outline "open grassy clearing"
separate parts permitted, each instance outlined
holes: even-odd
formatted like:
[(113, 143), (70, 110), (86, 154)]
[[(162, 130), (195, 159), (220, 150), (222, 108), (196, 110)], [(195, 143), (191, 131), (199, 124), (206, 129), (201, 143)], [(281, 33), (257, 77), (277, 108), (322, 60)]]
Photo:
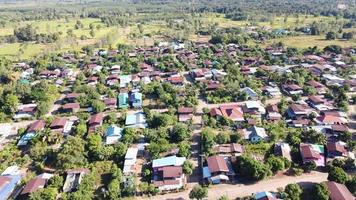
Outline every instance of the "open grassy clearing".
[(325, 40), (325, 36), (319, 35), (321, 36), (316, 36), (304, 35), (302, 36), (288, 37), (276, 39), (267, 42), (264, 46), (267, 46), (273, 43), (282, 42), (287, 46), (292, 47), (301, 48), (305, 48), (317, 46), (320, 48), (324, 48), (325, 46), (332, 45), (338, 45), (342, 47), (355, 47), (356, 45), (356, 39), (350, 40), (351, 41), (342, 40), (336, 39), (338, 40)]
[[(311, 15), (299, 15), (299, 17), (295, 16), (280, 16), (272, 17), (273, 20), (264, 22), (254, 22), (247, 20), (239, 21), (235, 21), (225, 18), (224, 15), (220, 14), (206, 14), (201, 17), (204, 25), (212, 25), (216, 23), (219, 27), (223, 28), (238, 27), (242, 27), (254, 24), (258, 26), (263, 26), (275, 29), (282, 28), (293, 28), (299, 26), (310, 24), (314, 22), (326, 22), (331, 21), (336, 19), (332, 17), (328, 17), (322, 16), (315, 17)], [(342, 20), (344, 19), (340, 19), (338, 20)]]

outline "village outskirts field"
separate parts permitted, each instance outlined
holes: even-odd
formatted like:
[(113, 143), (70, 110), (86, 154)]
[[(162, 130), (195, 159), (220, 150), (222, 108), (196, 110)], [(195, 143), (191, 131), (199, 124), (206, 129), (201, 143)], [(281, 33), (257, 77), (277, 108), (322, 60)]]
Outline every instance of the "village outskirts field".
[[(71, 18), (66, 20), (65, 19), (48, 21), (43, 20), (39, 21), (28, 21), (13, 24), (0, 28), (0, 36), (12, 35), (16, 27), (22, 27), (30, 24), (35, 27), (38, 33), (60, 33), (60, 40), (54, 43), (44, 44), (40, 44), (32, 42), (12, 43), (0, 43), (0, 56), (4, 56), (15, 60), (22, 59), (28, 59), (44, 53), (53, 52), (61, 52), (71, 50), (80, 50), (83, 46), (99, 44), (101, 40), (109, 40), (110, 46), (107, 45), (102, 47), (114, 47), (118, 44), (126, 44), (138, 46), (148, 46), (153, 45), (155, 41), (159, 41), (159, 35), (164, 36), (169, 35), (176, 30), (170, 29), (165, 21), (152, 21), (142, 25), (143, 32), (139, 35), (139, 30), (137, 24), (130, 24), (126, 27), (114, 26), (106, 26), (100, 19), (94, 18)], [(235, 21), (226, 18), (221, 14), (206, 13), (196, 16), (202, 22), (203, 26), (208, 26), (214, 24), (219, 28), (248, 27), (255, 26), (264, 27), (270, 29), (282, 29), (293, 28), (304, 25), (310, 24), (314, 22), (337, 20), (333, 17), (317, 17), (309, 15), (289, 16), (277, 16), (272, 18), (272, 21), (266, 22), (252, 22), (251, 20)], [(299, 48), (305, 48), (317, 46), (321, 48), (331, 44), (335, 44), (344, 47), (356, 46), (356, 39), (350, 40), (349, 41), (340, 39), (334, 40), (326, 40), (324, 35), (317, 36), (303, 35), (283, 37), (276, 39), (268, 40), (263, 43), (255, 44), (265, 47), (274, 43), (282, 42), (287, 46)], [(200, 41), (205, 42), (209, 40), (211, 36), (206, 36), (191, 34), (188, 38), (193, 41)], [(95, 35), (91, 37), (89, 24), (100, 27), (95, 29)], [(73, 28), (78, 20), (83, 24), (83, 28), (77, 29)], [(74, 38), (68, 37), (67, 30), (73, 30)], [(356, 33), (356, 28), (351, 30)]]

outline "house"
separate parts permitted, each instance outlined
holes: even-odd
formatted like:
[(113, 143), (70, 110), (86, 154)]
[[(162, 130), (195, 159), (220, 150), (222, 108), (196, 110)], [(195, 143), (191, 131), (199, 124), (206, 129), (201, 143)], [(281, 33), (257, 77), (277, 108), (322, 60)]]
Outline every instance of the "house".
[(91, 116), (88, 124), (89, 127), (88, 132), (91, 133), (95, 131), (95, 129), (101, 126), (102, 126), (103, 120), (103, 114), (101, 113), (97, 113), (99, 114), (95, 114)]
[(30, 140), (35, 137), (35, 135), (39, 132), (44, 130), (45, 126), (46, 125), (44, 120), (38, 120), (33, 123), (29, 125), (24, 135), (22, 135), (22, 136), (17, 144), (17, 146), (23, 146), (27, 145)]
[(63, 111), (61, 112), (71, 113), (75, 113), (79, 111), (80, 109), (80, 104), (78, 103), (66, 103), (68, 104), (64, 104), (61, 109)]
[(178, 115), (178, 121), (181, 122), (185, 122), (191, 120), (192, 120), (193, 116), (194, 108), (192, 107), (182, 107), (177, 109), (179, 110), (177, 111)]
[(241, 144), (235, 143), (232, 143), (228, 144), (218, 144), (213, 146), (213, 153), (217, 155), (225, 157), (236, 156), (240, 156), (244, 152), (244, 148)]
[(21, 177), (20, 175), (1, 175), (0, 178), (0, 200), (6, 200), (10, 198), (11, 198), (12, 194), (16, 187), (20, 182), (22, 178)]
[(123, 130), (123, 129), (116, 126), (116, 125), (112, 125), (108, 127), (105, 134), (105, 144), (109, 145), (114, 144), (115, 144), (122, 138)]
[(63, 192), (71, 192), (77, 189), (81, 182), (84, 175), (88, 174), (90, 170), (81, 168), (79, 169), (75, 169), (69, 170), (66, 172), (67, 174), (65, 182), (63, 188)]
[(340, 116), (336, 116), (331, 114), (323, 114), (316, 118), (315, 119), (316, 123), (320, 125), (326, 125), (343, 124), (348, 124), (348, 120), (344, 117)]
[(118, 81), (119, 78), (117, 74), (112, 74), (108, 76), (106, 80), (106, 85), (111, 86), (113, 86), (119, 83), (119, 79)]
[(132, 174), (134, 174), (136, 170), (136, 163), (138, 151), (139, 149), (136, 147), (130, 147), (129, 149), (128, 147), (126, 154), (125, 153), (125, 158), (123, 170), (123, 174), (127, 175)]
[(327, 86), (335, 85), (338, 86), (342, 86), (342, 85), (345, 80), (345, 79), (339, 77), (335, 75), (329, 74), (323, 74), (322, 77), (323, 80), (325, 80)]
[(257, 126), (253, 126), (249, 128), (243, 130), (243, 133), (244, 139), (249, 140), (254, 143), (267, 140), (268, 139), (268, 135), (266, 133), (264, 128), (256, 127)]
[(246, 113), (253, 115), (258, 115), (260, 116), (265, 114), (266, 112), (265, 108), (263, 107), (259, 101), (246, 101), (244, 106), (243, 107), (243, 112)]
[(255, 194), (254, 195), (254, 199), (257, 200), (277, 200), (276, 196), (272, 193), (267, 191), (268, 192), (258, 192)]
[(278, 87), (266, 86), (262, 88), (262, 90), (264, 94), (268, 95), (268, 96), (276, 98), (281, 96), (282, 95), (279, 88)]
[(132, 79), (131, 75), (120, 75), (119, 80), (120, 78), (120, 88), (125, 88), (130, 84)]
[(347, 125), (339, 124), (332, 124), (330, 130), (331, 134), (338, 135), (345, 132), (349, 131), (349, 129)]
[(328, 103), (322, 98), (324, 97), (320, 96), (312, 95), (313, 96), (309, 96), (307, 101), (308, 103), (311, 107), (316, 109), (317, 110), (321, 111), (325, 110), (329, 110), (333, 108), (332, 106), (326, 104)]
[(235, 173), (232, 168), (231, 163), (228, 158), (229, 157), (225, 157), (214, 155), (216, 156), (211, 156), (207, 158), (207, 166), (203, 167), (203, 178), (209, 182), (210, 182), (214, 184), (219, 184), (222, 182), (228, 182), (234, 175), (235, 177)]
[(307, 85), (314, 88), (317, 92), (317, 94), (325, 94), (327, 89), (326, 88), (324, 85), (314, 80), (309, 80), (311, 81), (306, 82), (306, 86)]
[(67, 103), (68, 102), (74, 103), (76, 99), (81, 95), (77, 93), (69, 93), (67, 94), (66, 95), (64, 99)]
[(327, 149), (328, 157), (332, 158), (339, 157), (348, 157), (349, 155), (349, 154), (346, 148), (345, 149), (346, 143), (340, 141), (334, 142), (336, 141), (329, 141), (327, 144)]
[(215, 80), (219, 80), (219, 81), (223, 79), (227, 74), (227, 73), (222, 70), (214, 69), (212, 69), (211, 72), (213, 76), (214, 81)]
[(172, 76), (167, 78), (167, 81), (172, 84), (175, 85), (179, 86), (183, 86), (184, 85), (184, 81), (183, 77), (182, 77), (179, 75), (174, 75)]
[(137, 113), (127, 114), (125, 122), (126, 127), (131, 128), (146, 128), (147, 126), (147, 125), (144, 113), (142, 112), (135, 112)]
[(241, 108), (237, 105), (230, 105), (228, 106), (221, 106), (217, 108), (212, 108), (209, 113), (211, 117), (215, 117), (219, 119), (219, 118), (223, 117), (231, 120), (235, 122), (240, 122), (244, 121), (243, 112)]
[(283, 91), (290, 95), (294, 95), (303, 94), (303, 89), (299, 86), (295, 84), (286, 84), (282, 86)]
[(330, 194), (330, 196), (329, 194), (330, 200), (354, 200), (356, 199), (353, 195), (348, 189), (345, 185), (331, 181), (326, 181), (325, 183)]
[(152, 165), (153, 171), (157, 171), (159, 168), (167, 166), (182, 166), (186, 159), (185, 157), (184, 157), (171, 156), (167, 157), (156, 159), (152, 161)]
[(132, 105), (133, 108), (141, 108), (142, 106), (142, 93), (134, 92), (136, 93), (132, 93), (130, 96), (130, 101)]
[(183, 188), (186, 183), (186, 177), (184, 173), (183, 172), (182, 166), (165, 166), (157, 169), (153, 175), (152, 182), (155, 187), (160, 191), (168, 191), (177, 190)]
[(256, 100), (258, 99), (258, 95), (254, 90), (249, 87), (244, 87), (246, 88), (243, 88), (239, 91), (242, 93), (246, 93), (248, 99), (251, 100)]
[(298, 119), (294, 120), (290, 120), (288, 124), (289, 126), (299, 128), (305, 128), (309, 126), (311, 122), (311, 120), (307, 119)]
[(46, 185), (48, 181), (53, 176), (52, 174), (44, 173), (32, 179), (25, 185), (20, 194), (22, 198), (23, 196), (24, 198), (28, 197), (31, 194), (35, 192), (40, 189), (44, 188)]
[(65, 118), (55, 118), (52, 122), (49, 127), (52, 131), (58, 132), (62, 132), (63, 131), (65, 126), (67, 122), (67, 119)]
[(106, 109), (116, 109), (117, 105), (117, 101), (116, 98), (106, 98), (108, 99), (104, 99), (104, 104), (106, 105)]
[(129, 106), (129, 98), (128, 93), (121, 93), (118, 95), (119, 107), (119, 108), (123, 109), (124, 108), (128, 108)]
[(120, 72), (120, 65), (113, 65), (109, 70), (110, 74), (119, 74)]
[(281, 120), (282, 116), (279, 112), (278, 106), (276, 105), (268, 105), (267, 108), (266, 106), (267, 114), (266, 118), (271, 121), (276, 122), (280, 120)]
[(91, 86), (95, 86), (98, 82), (98, 77), (94, 76), (90, 76), (92, 77), (88, 77), (87, 80), (87, 85)]
[(24, 105), (20, 105), (17, 107), (17, 111), (14, 117), (12, 118), (17, 119), (29, 118), (34, 117), (37, 107), (37, 104), (22, 104)]
[(291, 158), (291, 149), (288, 143), (281, 142), (283, 143), (276, 143), (274, 147), (274, 154), (278, 156), (281, 156), (289, 160), (289, 161), (293, 160)]
[(311, 108), (306, 104), (298, 104), (294, 103), (290, 105), (287, 110), (287, 115), (292, 119), (297, 119), (306, 118), (312, 113), (313, 109)]
[(325, 154), (324, 145), (310, 144), (301, 143), (300, 146), (300, 151), (303, 162), (303, 164), (305, 164), (309, 162), (313, 162), (317, 165), (315, 166), (325, 166)]

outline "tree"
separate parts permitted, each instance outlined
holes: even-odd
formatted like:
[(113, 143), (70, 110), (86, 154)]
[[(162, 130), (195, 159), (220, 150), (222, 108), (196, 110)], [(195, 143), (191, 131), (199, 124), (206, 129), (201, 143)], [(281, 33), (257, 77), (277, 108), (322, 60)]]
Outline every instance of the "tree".
[(30, 194), (30, 200), (55, 200), (57, 196), (58, 192), (56, 188), (50, 187), (45, 188), (39, 189), (34, 192)]
[(82, 137), (86, 134), (84, 133), (87, 133), (87, 126), (84, 122), (80, 122), (76, 127), (75, 131), (76, 135), (76, 136), (81, 137)]
[(348, 40), (354, 39), (353, 38), (353, 33), (351, 32), (345, 32), (342, 34), (342, 38)]
[(189, 194), (189, 198), (192, 199), (202, 200), (202, 199), (207, 197), (208, 195), (208, 190), (206, 188), (199, 185), (195, 185), (192, 190), (191, 190)]
[(215, 136), (213, 130), (209, 128), (204, 128), (202, 132), (201, 133), (201, 140), (202, 152), (206, 154), (206, 155), (210, 155), (212, 150), (213, 145), (215, 144), (214, 140)]
[(16, 95), (10, 94), (9, 94), (5, 96), (5, 98), (3, 106), (4, 110), (7, 114), (11, 115), (15, 113), (18, 105), (19, 103), (19, 101)]
[(93, 199), (94, 195), (95, 179), (95, 175), (93, 174), (89, 174), (84, 176), (76, 192), (69, 193), (69, 197), (68, 199), (76, 200), (80, 200)]
[(182, 169), (183, 167), (183, 173), (189, 176), (190, 175), (193, 173), (193, 167), (194, 167), (192, 162), (191, 162), (187, 160), (183, 163)]
[(94, 100), (92, 104), (93, 112), (98, 113), (99, 113), (103, 111), (104, 111), (106, 106), (105, 105), (102, 101), (98, 100)]
[(285, 169), (285, 165), (284, 161), (281, 157), (277, 157), (272, 155), (273, 156), (271, 156), (267, 159), (267, 163), (271, 168), (272, 172), (275, 173), (281, 170), (284, 170)]
[(238, 157), (237, 161), (237, 165), (236, 167), (239, 174), (239, 175), (255, 181), (261, 180), (271, 175), (272, 173), (268, 166), (248, 156), (242, 155), (244, 156)]
[(346, 183), (347, 188), (349, 189), (351, 193), (355, 194), (356, 192), (356, 175), (353, 175), (352, 178), (349, 179)]
[(319, 183), (321, 184), (316, 184), (314, 187), (313, 195), (313, 199), (318, 200), (329, 200), (329, 192), (327, 186), (323, 183)]
[(55, 175), (49, 179), (48, 182), (48, 187), (56, 188), (58, 191), (63, 185), (63, 177), (58, 175)]
[(188, 141), (184, 141), (180, 143), (179, 144), (178, 146), (179, 150), (178, 155), (184, 157), (189, 158), (191, 154), (191, 145)]
[(285, 192), (287, 197), (286, 200), (300, 200), (301, 198), (302, 192), (303, 192), (301, 187), (297, 184), (288, 184), (285, 188)]
[(215, 138), (215, 142), (218, 144), (225, 144), (230, 142), (230, 134), (227, 132), (220, 132)]
[(334, 181), (338, 183), (345, 184), (348, 178), (346, 173), (342, 168), (338, 167), (332, 167), (329, 169), (328, 180), (330, 181)]
[(336, 33), (334, 32), (328, 32), (326, 35), (326, 40), (335, 40), (336, 38)]
[(121, 193), (120, 184), (121, 184), (119, 179), (115, 178), (108, 184), (108, 186), (106, 194), (108, 198), (108, 199), (113, 200), (119, 200), (121, 195)]
[(303, 167), (304, 171), (306, 172), (310, 172), (316, 169), (316, 165), (315, 162), (311, 161), (306, 163), (305, 163)]
[(85, 150), (84, 144), (85, 146), (85, 141), (78, 137), (68, 137), (67, 141), (63, 144), (57, 155), (57, 165), (60, 169), (64, 169), (65, 170), (79, 167), (83, 167), (87, 162)]
[(190, 137), (190, 133), (188, 129), (188, 126), (182, 123), (177, 123), (173, 128), (170, 134), (171, 141), (175, 143), (178, 143), (183, 141), (189, 138)]

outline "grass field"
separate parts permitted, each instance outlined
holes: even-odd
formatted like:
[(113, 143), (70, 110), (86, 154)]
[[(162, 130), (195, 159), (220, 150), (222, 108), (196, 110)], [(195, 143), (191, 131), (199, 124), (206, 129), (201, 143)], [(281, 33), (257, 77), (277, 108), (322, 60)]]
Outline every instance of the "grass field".
[(288, 37), (276, 39), (267, 42), (264, 46), (267, 46), (273, 43), (282, 42), (287, 46), (292, 47), (301, 48), (305, 48), (317, 46), (317, 47), (322, 48), (329, 45), (338, 45), (342, 47), (355, 47), (356, 45), (356, 39), (354, 39), (349, 41), (343, 40), (325, 40), (325, 36), (314, 36), (304, 35), (302, 36)]
[[(137, 25), (133, 24), (124, 28), (112, 26), (108, 27), (98, 19), (94, 18), (89, 18), (81, 19), (73, 18), (66, 21), (65, 19), (48, 21), (32, 21), (22, 22), (18, 24), (8, 25), (0, 29), (0, 36), (12, 35), (16, 27), (21, 27), (30, 24), (35, 27), (38, 33), (54, 33), (61, 32), (60, 40), (53, 44), (41, 44), (29, 43), (21, 44), (17, 43), (11, 44), (0, 44), (0, 56), (2, 55), (10, 58), (21, 59), (27, 59), (43, 52), (78, 50), (82, 47), (88, 45), (99, 44), (104, 40), (108, 41), (114, 48), (117, 44), (121, 43), (141, 46), (144, 45), (153, 45), (156, 40), (163, 40), (165, 36), (184, 35), (183, 31), (172, 29), (167, 26), (166, 22), (162, 21), (153, 21), (148, 24), (142, 24), (142, 34)], [(335, 18), (329, 17), (317, 17), (304, 15), (299, 17), (291, 16), (286, 18), (282, 16), (274, 17), (272, 22), (254, 22), (254, 24), (248, 21), (233, 21), (224, 17), (222, 14), (216, 14), (209, 13), (199, 16), (204, 27), (216, 24), (219, 28), (240, 27), (255, 25), (258, 26), (264, 26), (272, 28), (289, 28), (308, 24), (314, 21), (322, 21), (335, 20)], [(302, 48), (317, 46), (321, 48), (331, 44), (336, 44), (344, 47), (355, 46), (355, 40), (351, 41), (346, 41), (338, 40), (330, 41), (324, 40), (324, 36), (298, 36), (271, 40), (261, 46), (266, 46), (281, 41), (288, 46), (292, 46)], [(207, 42), (211, 36), (199, 36), (192, 34), (188, 37), (193, 41)], [(95, 37), (90, 37), (90, 23), (95, 26), (100, 25), (99, 29), (95, 28)], [(72, 30), (77, 39), (69, 39), (66, 32), (70, 29)], [(75, 25), (78, 20), (82, 22), (84, 28), (75, 29)], [(86, 39), (79, 39), (84, 35)]]

